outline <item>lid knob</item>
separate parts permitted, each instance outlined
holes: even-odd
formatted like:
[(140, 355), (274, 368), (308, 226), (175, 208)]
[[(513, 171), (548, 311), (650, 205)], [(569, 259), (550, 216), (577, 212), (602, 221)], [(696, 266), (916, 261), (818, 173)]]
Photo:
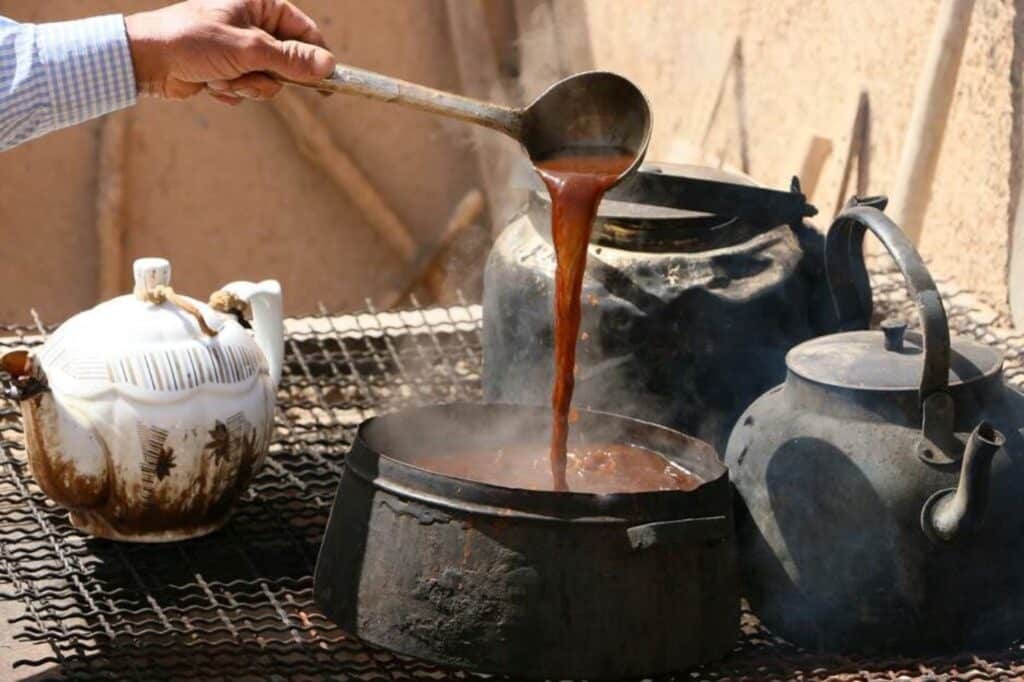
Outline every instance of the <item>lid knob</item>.
[(137, 297), (143, 298), (147, 292), (160, 285), (169, 286), (171, 275), (171, 267), (168, 259), (151, 257), (136, 259), (133, 264), (134, 282), (134, 292)]
[(881, 328), (884, 334), (884, 346), (886, 350), (899, 352), (903, 350), (904, 344), (904, 336), (908, 325), (904, 320), (896, 318), (885, 319), (881, 324)]

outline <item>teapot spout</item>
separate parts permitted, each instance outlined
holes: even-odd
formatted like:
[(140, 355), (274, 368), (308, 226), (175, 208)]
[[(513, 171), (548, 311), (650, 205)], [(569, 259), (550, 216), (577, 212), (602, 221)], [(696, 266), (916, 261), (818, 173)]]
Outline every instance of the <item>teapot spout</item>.
[(922, 508), (921, 519), (922, 530), (934, 541), (941, 543), (953, 543), (972, 535), (981, 526), (987, 506), (990, 483), (989, 477), (993, 456), (1005, 443), (1004, 435), (987, 422), (983, 420), (971, 434), (967, 442), (962, 460), (960, 477), (957, 488), (938, 491), (927, 500)]

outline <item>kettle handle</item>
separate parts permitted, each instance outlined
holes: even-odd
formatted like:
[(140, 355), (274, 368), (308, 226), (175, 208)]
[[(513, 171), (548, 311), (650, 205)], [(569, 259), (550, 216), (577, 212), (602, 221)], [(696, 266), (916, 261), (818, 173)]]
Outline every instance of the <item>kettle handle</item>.
[(836, 217), (827, 233), (825, 247), (826, 273), (841, 330), (868, 329), (872, 310), (872, 298), (862, 249), (864, 233), (868, 229), (881, 241), (900, 269), (912, 299), (916, 303), (922, 327), (924, 356), (919, 392), (922, 405), (934, 394), (947, 392), (950, 360), (950, 337), (947, 317), (939, 292), (918, 251), (898, 226), (880, 210), (886, 203), (884, 196), (864, 199), (854, 198), (849, 206)]

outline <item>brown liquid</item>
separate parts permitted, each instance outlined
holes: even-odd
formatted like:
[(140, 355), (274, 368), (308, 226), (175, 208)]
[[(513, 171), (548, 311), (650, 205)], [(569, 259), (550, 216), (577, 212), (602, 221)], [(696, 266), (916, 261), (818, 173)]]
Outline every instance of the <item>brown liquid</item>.
[[(644, 448), (625, 445), (598, 444), (573, 447), (567, 451), (565, 490), (597, 494), (646, 492), (664, 490), (692, 490), (702, 483), (701, 479), (653, 452)], [(424, 458), (410, 463), (437, 473), (512, 488), (534, 490), (552, 490), (552, 483), (547, 454), (541, 445), (522, 445), (485, 452), (469, 452), (446, 456)]]
[(569, 154), (556, 156), (536, 164), (536, 168), (548, 189), (552, 200), (552, 234), (557, 264), (555, 280), (554, 341), (555, 370), (552, 397), (553, 418), (550, 447), (550, 467), (555, 490), (567, 490), (566, 447), (568, 437), (569, 415), (574, 384), (575, 352), (580, 323), (580, 295), (592, 225), (602, 196), (631, 164), (634, 157), (619, 150), (575, 150)]

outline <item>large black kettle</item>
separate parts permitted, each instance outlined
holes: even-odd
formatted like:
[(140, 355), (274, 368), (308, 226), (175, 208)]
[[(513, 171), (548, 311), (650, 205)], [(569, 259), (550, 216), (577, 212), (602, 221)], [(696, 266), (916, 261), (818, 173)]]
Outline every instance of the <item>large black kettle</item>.
[[(848, 208), (836, 218), (826, 237), (826, 273), (843, 331), (804, 342), (787, 353), (787, 380), (758, 399), (740, 418), (728, 443), (726, 461), (747, 511), (740, 514), (739, 541), (747, 593), (754, 610), (771, 629), (800, 645), (827, 650), (910, 650), (1005, 644), (1024, 635), (1024, 480), (1024, 397), (1004, 383), (1000, 351), (966, 339), (951, 339), (941, 298), (920, 256), (898, 227), (877, 208), (884, 200)], [(907, 332), (903, 321), (887, 320), (879, 331), (866, 331), (873, 306), (861, 249), (865, 230), (872, 230), (897, 262), (919, 313), (922, 333)]]
[[(583, 305), (574, 404), (660, 423), (707, 440), (721, 452), (736, 418), (756, 397), (783, 379), (785, 353), (795, 344), (836, 328), (822, 272), (823, 239), (819, 231), (803, 220), (814, 212), (796, 185), (788, 193), (755, 186), (751, 179), (711, 168), (650, 163), (611, 190), (602, 202), (594, 226), (583, 284)], [(550, 237), (550, 204), (545, 190), (533, 194), (526, 210), (512, 221), (495, 244), (486, 266), (483, 307), (484, 393), (489, 402), (546, 405), (550, 402), (553, 342), (552, 314), (555, 256)]]

